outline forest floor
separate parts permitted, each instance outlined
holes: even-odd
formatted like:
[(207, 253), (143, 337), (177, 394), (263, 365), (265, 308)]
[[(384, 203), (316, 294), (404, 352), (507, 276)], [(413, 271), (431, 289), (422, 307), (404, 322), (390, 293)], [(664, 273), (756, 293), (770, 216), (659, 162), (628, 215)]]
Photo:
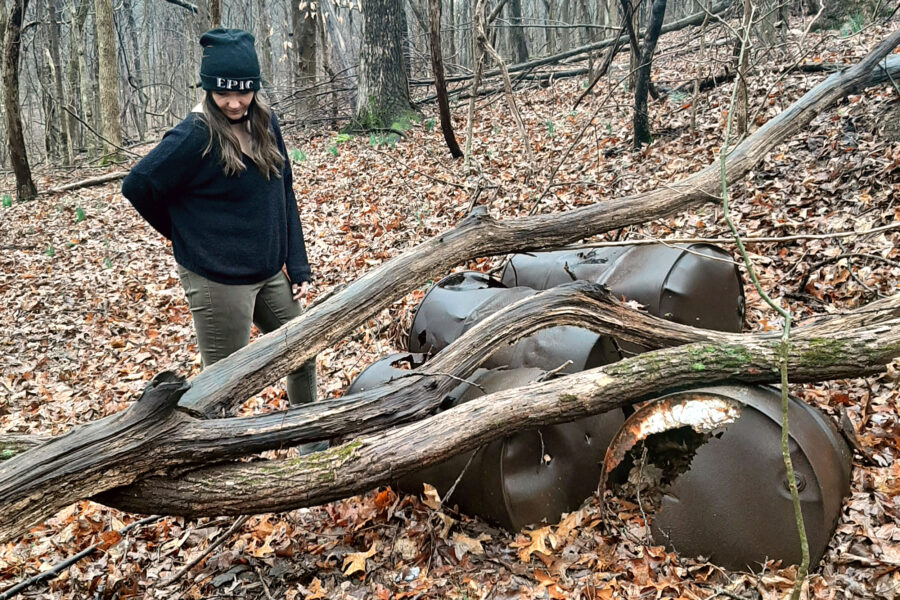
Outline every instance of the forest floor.
[[(253, 516), (177, 581), (166, 581), (231, 526), (235, 518), (163, 518), (119, 534), (123, 526), (140, 518), (85, 501), (69, 507), (14, 542), (0, 546), (0, 591), (98, 543), (103, 549), (23, 593), (22, 598), (288, 598), (781, 598), (790, 591), (795, 568), (769, 563), (751, 572), (729, 572), (705, 561), (645, 545), (647, 526), (637, 505), (613, 496), (594, 496), (557, 524), (512, 533), (435, 505), (431, 499), (382, 488), (364, 495), (290, 513)], [(468, 213), (474, 195), (497, 218), (559, 211), (651, 189), (676, 181), (714, 162), (723, 139), (731, 84), (700, 94), (695, 127), (691, 127), (691, 95), (675, 94), (649, 105), (655, 142), (638, 153), (631, 150), (631, 98), (616, 81), (625, 72), (627, 57), (620, 55), (611, 74), (576, 109), (572, 106), (586, 84), (580, 77), (516, 93), (536, 158), (534, 175), (502, 95), (478, 102), (472, 151), (478, 167), (471, 170), (448, 156), (432, 104), (399, 140), (379, 146), (376, 138), (342, 136), (336, 130), (288, 131), (297, 194), (317, 293), (325, 293), (453, 225)], [(127, 407), (153, 375), (167, 369), (191, 376), (201, 368), (188, 312), (168, 244), (137, 216), (112, 183), (0, 207), (0, 301), (4, 325), (0, 333), (0, 433), (58, 434)], [(839, 313), (900, 291), (900, 229), (864, 233), (900, 221), (900, 146), (896, 130), (899, 89), (886, 85), (850, 97), (783, 144), (730, 190), (733, 216), (742, 236), (778, 236), (859, 232), (849, 236), (750, 244), (749, 250), (763, 287), (798, 318)], [(894, 598), (900, 596), (900, 394), (894, 381), (884, 376), (791, 387), (793, 393), (837, 421), (843, 413), (852, 425), (863, 452), (854, 453), (852, 487), (824, 560), (813, 568), (804, 590), (809, 598)], [(385, 354), (403, 349), (412, 313), (430, 281), (318, 357), (319, 397), (337, 397), (364, 367)], [(785, 108), (826, 76), (822, 73), (780, 72), (791, 63), (770, 59), (749, 83), (754, 128)], [(620, 239), (728, 236), (719, 206), (711, 205), (616, 232)], [(854, 63), (886, 33), (876, 28), (851, 36), (811, 34), (806, 62)], [(673, 88), (698, 67), (688, 36), (664, 36), (653, 78)], [(778, 329), (781, 321), (747, 284), (746, 332)], [(241, 415), (286, 408), (283, 388), (273, 384), (243, 403)], [(38, 168), (36, 182), (43, 189), (84, 178), (99, 171)], [(453, 110), (457, 135), (464, 139), (465, 106)], [(500, 259), (480, 259), (459, 267), (490, 270)], [(12, 189), (10, 176), (0, 186)]]

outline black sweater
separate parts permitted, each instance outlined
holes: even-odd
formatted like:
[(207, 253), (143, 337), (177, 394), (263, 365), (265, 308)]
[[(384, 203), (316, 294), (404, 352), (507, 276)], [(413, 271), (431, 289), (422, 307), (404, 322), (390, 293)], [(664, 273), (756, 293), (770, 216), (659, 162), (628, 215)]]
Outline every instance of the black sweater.
[(217, 150), (202, 156), (210, 136), (202, 115), (194, 112), (166, 134), (158, 145), (134, 167), (123, 182), (122, 193), (153, 227), (172, 242), (174, 257), (180, 265), (209, 279), (223, 284), (248, 284), (260, 282), (275, 274), (285, 265), (291, 283), (310, 281), (310, 272), (292, 184), (291, 167), (274, 114), (271, 123), (278, 147), (285, 159), (281, 177), (272, 176), (267, 180), (250, 159), (244, 154), (245, 169), (237, 175), (225, 176)]

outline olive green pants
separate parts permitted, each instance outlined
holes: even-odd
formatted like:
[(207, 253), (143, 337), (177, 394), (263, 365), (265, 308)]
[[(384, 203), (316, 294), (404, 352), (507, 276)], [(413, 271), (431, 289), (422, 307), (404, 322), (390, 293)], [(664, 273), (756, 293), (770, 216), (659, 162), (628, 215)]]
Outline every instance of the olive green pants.
[[(245, 285), (228, 285), (211, 281), (179, 265), (178, 273), (187, 298), (195, 329), (204, 369), (249, 344), (251, 322), (263, 332), (267, 334), (302, 313), (300, 303), (292, 299), (291, 287), (287, 277), (281, 272), (260, 283)], [(287, 392), (290, 403), (296, 405), (316, 401), (316, 362), (315, 357), (305, 362), (300, 368), (287, 376)]]

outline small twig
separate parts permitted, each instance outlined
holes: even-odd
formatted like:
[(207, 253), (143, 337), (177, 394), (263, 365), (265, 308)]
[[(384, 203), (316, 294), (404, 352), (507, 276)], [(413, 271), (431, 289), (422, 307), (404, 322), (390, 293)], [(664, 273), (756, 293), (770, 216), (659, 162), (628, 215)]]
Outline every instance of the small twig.
[(561, 371), (573, 363), (573, 360), (567, 360), (559, 366), (544, 373), (534, 381), (539, 382), (546, 381), (556, 375)]
[(266, 583), (260, 568), (258, 567), (254, 567), (254, 570), (258, 577), (263, 589), (264, 593), (268, 600), (275, 600), (270, 591)]
[(641, 496), (641, 489), (643, 482), (643, 471), (646, 464), (648, 451), (646, 444), (642, 444), (642, 453), (636, 490), (637, 503), (641, 513), (643, 521), (645, 539), (643, 543), (647, 546), (653, 545), (652, 544), (649, 533), (650, 531), (648, 518), (643, 506), (643, 502)]
[(467, 471), (476, 454), (479, 452), (476, 450), (471, 453), (466, 464), (461, 471), (454, 482), (439, 503), (438, 510), (440, 509), (451, 496)]
[[(103, 544), (94, 544), (79, 553), (60, 562), (48, 570), (26, 580), (0, 593), (0, 600), (6, 600), (11, 598), (37, 583), (53, 579), (57, 576), (64, 570), (84, 558), (89, 556), (100, 549)], [(119, 530), (120, 540), (125, 539), (125, 534), (135, 527), (160, 520), (163, 517), (157, 516), (151, 516), (132, 523)], [(107, 550), (118, 543), (118, 541), (106, 548)]]
[(168, 579), (158, 584), (150, 587), (167, 587), (175, 582), (183, 576), (202, 560), (223, 543), (249, 519), (250, 515), (242, 515), (237, 519), (228, 530), (217, 538), (201, 553)]
[(419, 375), (424, 377), (433, 376), (443, 376), (465, 384), (471, 385), (477, 388), (487, 395), (486, 391), (482, 386), (477, 383), (449, 373), (441, 372), (418, 372), (416, 373), (411, 373), (408, 375), (402, 375), (398, 378), (406, 377), (414, 375)]

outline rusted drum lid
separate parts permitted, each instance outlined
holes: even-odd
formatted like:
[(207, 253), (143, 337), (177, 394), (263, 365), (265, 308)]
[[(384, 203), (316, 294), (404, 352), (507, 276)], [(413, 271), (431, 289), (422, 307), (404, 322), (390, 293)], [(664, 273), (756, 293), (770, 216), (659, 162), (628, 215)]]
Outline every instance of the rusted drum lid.
[(422, 365), (425, 360), (424, 354), (410, 353), (395, 353), (376, 361), (360, 372), (344, 393), (348, 395), (379, 387), (395, 379), (409, 375), (410, 371)]
[(507, 262), (501, 275), (501, 281), (506, 287), (524, 286), (542, 290), (573, 281), (574, 279), (596, 282), (625, 254), (635, 247), (627, 246), (577, 250), (569, 250), (516, 254)]
[[(780, 448), (780, 392), (770, 387), (734, 385), (704, 388), (666, 396), (671, 399), (681, 394), (704, 394), (737, 400), (745, 405), (738, 419), (699, 448), (687, 472), (680, 474), (666, 490), (661, 508), (651, 525), (655, 541), (688, 556), (706, 555), (714, 563), (732, 569), (756, 569), (768, 559), (782, 560), (786, 564), (799, 564), (801, 557), (792, 504)], [(790, 439), (789, 446), (798, 485), (812, 564), (821, 559), (840, 515), (842, 500), (850, 491), (850, 454), (846, 444), (825, 416), (811, 406), (791, 397), (789, 407)]]
[(744, 297), (741, 276), (730, 255), (717, 247), (705, 243), (686, 246), (643, 245), (516, 255), (508, 262), (501, 277), (501, 283), (545, 289), (576, 278), (606, 285), (614, 294), (642, 304), (650, 314), (680, 323), (713, 330), (739, 332), (743, 325)]
[[(409, 376), (412, 370), (422, 366), (426, 357), (422, 354), (408, 353), (395, 353), (375, 361), (358, 374), (345, 391), (345, 396), (382, 386), (398, 378)], [(459, 398), (472, 386), (462, 383), (451, 390), (443, 400), (440, 406), (444, 409), (457, 403)], [(488, 370), (479, 367), (468, 379), (474, 381)]]
[[(446, 504), (458, 506), (461, 512), (477, 516), (511, 530), (518, 530), (527, 525), (542, 522), (556, 522), (562, 513), (574, 510), (595, 491), (599, 483), (606, 446), (624, 421), (623, 412), (619, 409), (571, 422), (521, 432), (486, 445), (473, 453), (467, 452), (403, 478), (400, 482), (401, 489), (420, 493), (423, 483), (434, 485), (443, 497), (461, 474), (466, 470)], [(488, 393), (526, 385), (544, 374), (540, 369), (518, 369), (509, 371), (489, 371), (478, 377), (477, 383)], [(459, 399), (460, 404), (484, 394), (472, 385)]]
[(478, 320), (520, 299), (535, 293), (534, 289), (522, 288), (508, 289), (481, 272), (465, 271), (448, 275), (432, 286), (420, 302), (413, 319), (408, 340), (408, 349), (414, 353), (434, 354), (459, 337)]
[[(433, 353), (440, 351), (480, 321), (508, 305), (537, 292), (525, 287), (510, 288), (498, 287), (498, 283), (480, 272), (468, 271), (450, 275), (433, 286), (421, 301), (411, 325), (408, 343), (411, 351)], [(591, 331), (575, 327), (555, 327), (542, 330), (511, 345), (499, 348), (481, 364), (486, 368), (535, 368), (552, 371), (567, 362), (572, 361), (562, 372), (573, 373), (618, 359), (618, 355), (609, 349), (610, 343)]]

